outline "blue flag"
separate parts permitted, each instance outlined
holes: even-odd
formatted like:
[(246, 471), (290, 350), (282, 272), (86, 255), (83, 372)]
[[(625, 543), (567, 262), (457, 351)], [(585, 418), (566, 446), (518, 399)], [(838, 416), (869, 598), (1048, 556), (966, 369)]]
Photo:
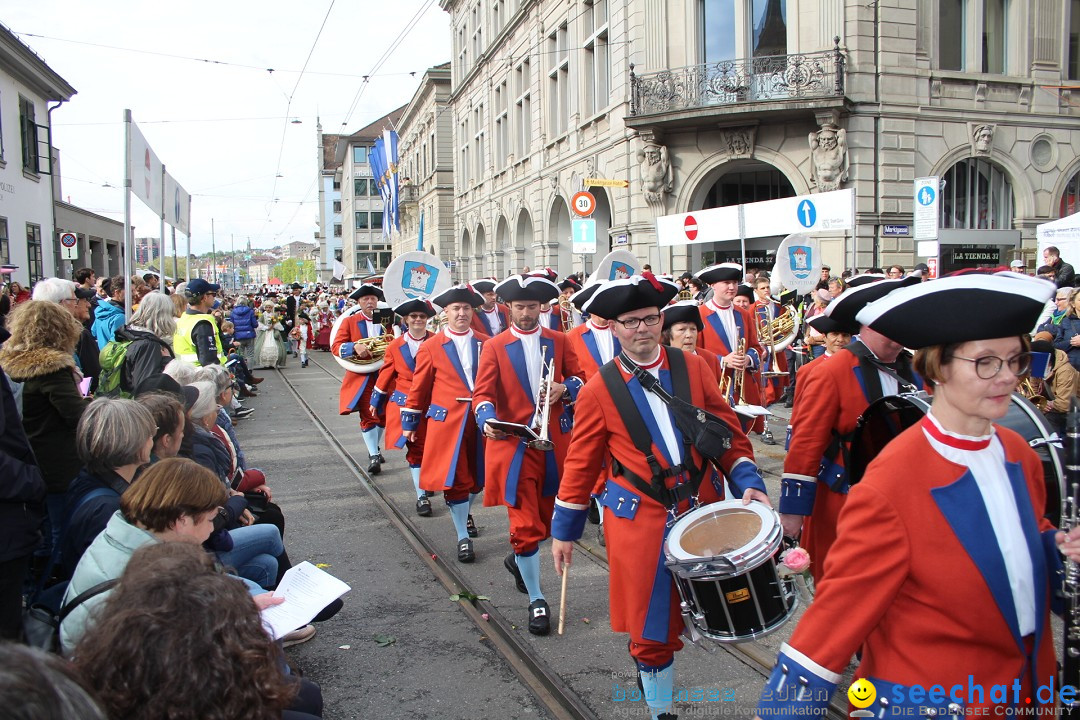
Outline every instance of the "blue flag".
[(423, 250), (424, 219), (424, 214), (422, 210), (420, 214), (419, 224), (418, 245), (417, 250), (422, 252)]
[(398, 186), (398, 134), (391, 130), (384, 130), (382, 137), (378, 138), (369, 152), (369, 161), (384, 206), (383, 219), (383, 236), (390, 237), (393, 231), (399, 229)]

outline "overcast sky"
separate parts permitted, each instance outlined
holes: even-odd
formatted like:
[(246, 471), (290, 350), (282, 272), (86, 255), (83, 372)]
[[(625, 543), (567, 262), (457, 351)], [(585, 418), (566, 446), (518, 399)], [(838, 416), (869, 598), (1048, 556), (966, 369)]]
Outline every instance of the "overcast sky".
[[(64, 200), (117, 220), (123, 217), (123, 110), (127, 108), (167, 170), (192, 196), (192, 253), (209, 252), (213, 217), (218, 250), (228, 248), (231, 234), (239, 250), (250, 236), (252, 246), (266, 248), (296, 240), (313, 242), (318, 220), (318, 159), (316, 123), (320, 116), (324, 133), (354, 132), (410, 100), (425, 69), (450, 60), (449, 16), (432, 0), (222, 0), (175, 3), (138, 0), (23, 0), (6, 3), (1, 20), (79, 92), (53, 113), (53, 142), (60, 150)], [(158, 236), (160, 220), (132, 195), (133, 220), (137, 236)], [(366, 85), (363, 81), (418, 12), (419, 20)], [(211, 64), (183, 58), (219, 61)]]

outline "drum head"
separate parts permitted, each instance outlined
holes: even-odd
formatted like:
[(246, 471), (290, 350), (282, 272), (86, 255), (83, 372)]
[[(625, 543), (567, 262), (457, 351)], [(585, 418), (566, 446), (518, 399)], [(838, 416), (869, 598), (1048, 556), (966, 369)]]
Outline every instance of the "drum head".
[(870, 463), (892, 439), (924, 417), (929, 408), (927, 396), (921, 393), (883, 397), (870, 404), (860, 417), (853, 432), (846, 477), (850, 486), (860, 481)]
[(738, 572), (760, 564), (761, 559), (768, 557), (778, 522), (775, 512), (759, 503), (744, 505), (739, 500), (715, 503), (698, 508), (681, 517), (672, 528), (666, 543), (666, 550), (669, 561), (676, 563), (692, 563), (724, 557)]

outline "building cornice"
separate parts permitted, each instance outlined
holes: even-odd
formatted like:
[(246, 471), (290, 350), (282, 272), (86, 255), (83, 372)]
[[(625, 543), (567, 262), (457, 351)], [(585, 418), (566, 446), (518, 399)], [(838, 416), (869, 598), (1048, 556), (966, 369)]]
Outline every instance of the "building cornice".
[(47, 100), (58, 101), (68, 101), (77, 91), (41, 58), (15, 36), (7, 27), (0, 25), (0, 68)]

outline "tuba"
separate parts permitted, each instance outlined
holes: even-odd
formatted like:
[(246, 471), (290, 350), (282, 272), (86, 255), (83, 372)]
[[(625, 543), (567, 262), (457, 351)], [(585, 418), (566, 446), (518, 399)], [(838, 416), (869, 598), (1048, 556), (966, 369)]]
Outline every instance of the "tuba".
[[(377, 337), (359, 339), (354, 344), (363, 345), (371, 353), (371, 357), (364, 359), (359, 359), (355, 355), (348, 358), (343, 358), (334, 353), (334, 359), (345, 369), (350, 372), (368, 374), (376, 372), (382, 367), (389, 344), (394, 340), (394, 335), (385, 333)], [(361, 310), (361, 305), (355, 305), (345, 310), (335, 321), (331, 331), (331, 343), (345, 320)]]
[(1034, 379), (1028, 374), (1019, 384), (1016, 391), (1037, 407), (1038, 410), (1045, 413), (1049, 404), (1049, 400), (1043, 393), (1043, 385), (1044, 381), (1041, 379)]
[(764, 345), (770, 346), (774, 352), (779, 352), (787, 348), (795, 339), (798, 335), (802, 320), (801, 313), (792, 306), (788, 306), (788, 312), (780, 314), (770, 322), (761, 322), (758, 327), (759, 337), (760, 342)]

